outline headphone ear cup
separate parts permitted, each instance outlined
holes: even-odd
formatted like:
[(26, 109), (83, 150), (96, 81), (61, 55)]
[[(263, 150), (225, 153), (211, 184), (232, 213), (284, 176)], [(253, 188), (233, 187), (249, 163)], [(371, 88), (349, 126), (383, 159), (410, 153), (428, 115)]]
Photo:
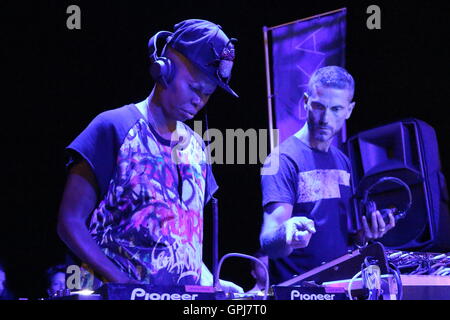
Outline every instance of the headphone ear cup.
[(172, 60), (166, 57), (161, 57), (165, 62), (164, 76), (167, 84), (171, 83), (174, 77), (175, 73), (175, 65), (172, 61)]
[(163, 57), (159, 57), (151, 64), (150, 69), (150, 73), (153, 80), (167, 88), (168, 84), (172, 81), (174, 74), (174, 66), (172, 62), (169, 58)]

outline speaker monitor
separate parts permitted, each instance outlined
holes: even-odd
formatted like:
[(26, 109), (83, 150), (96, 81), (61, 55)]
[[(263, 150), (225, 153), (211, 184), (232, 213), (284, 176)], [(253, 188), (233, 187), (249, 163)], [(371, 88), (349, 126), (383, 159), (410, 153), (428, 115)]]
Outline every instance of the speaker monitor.
[[(361, 228), (360, 219), (364, 209), (362, 203), (365, 190), (384, 177), (392, 177), (402, 180), (410, 189), (412, 196), (412, 204), (404, 218), (397, 221), (396, 227), (388, 232), (380, 241), (389, 249), (408, 250), (446, 251), (450, 249), (450, 220), (448, 210), (448, 195), (444, 177), (441, 170), (437, 139), (433, 128), (425, 122), (415, 119), (409, 119), (392, 123), (362, 132), (350, 138), (347, 143), (348, 151), (352, 166), (352, 185), (354, 193), (353, 205), (356, 215), (357, 227)], [(406, 206), (408, 195), (404, 188), (394, 183), (389, 183), (388, 178), (386, 182), (377, 186), (371, 191), (370, 197), (377, 205), (377, 209), (392, 207), (402, 208)]]

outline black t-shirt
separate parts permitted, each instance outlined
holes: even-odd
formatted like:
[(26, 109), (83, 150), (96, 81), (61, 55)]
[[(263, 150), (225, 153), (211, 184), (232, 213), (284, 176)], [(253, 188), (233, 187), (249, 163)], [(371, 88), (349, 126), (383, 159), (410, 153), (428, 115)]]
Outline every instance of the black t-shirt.
[(270, 259), (269, 266), (271, 283), (277, 284), (314, 268), (346, 254), (349, 248), (349, 226), (351, 189), (350, 184), (350, 166), (348, 158), (339, 150), (332, 145), (327, 153), (309, 147), (294, 135), (278, 146), (266, 160), (261, 178), (263, 202), (263, 207), (274, 202), (290, 203), (293, 207), (292, 216), (304, 216), (314, 221), (316, 233), (312, 235), (309, 245), (305, 248), (295, 250), (287, 257), (275, 259)]

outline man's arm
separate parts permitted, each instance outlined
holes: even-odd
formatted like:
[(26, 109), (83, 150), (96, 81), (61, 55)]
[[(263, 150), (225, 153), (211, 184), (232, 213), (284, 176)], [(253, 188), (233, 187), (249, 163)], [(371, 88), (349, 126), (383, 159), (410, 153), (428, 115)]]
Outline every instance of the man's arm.
[(124, 283), (132, 281), (127, 275), (119, 270), (106, 256), (91, 236), (86, 225), (87, 218), (94, 209), (97, 203), (97, 185), (95, 175), (87, 162), (83, 160), (76, 164), (70, 169), (59, 211), (57, 230), (59, 236), (74, 253), (96, 271), (110, 281)]
[(294, 249), (306, 247), (309, 243), (312, 234), (316, 232), (313, 221), (305, 217), (292, 217), (293, 206), (291, 204), (277, 202), (266, 205), (264, 209), (264, 217), (262, 229), (260, 237), (261, 248), (271, 257), (275, 258), (277, 257), (288, 256)]

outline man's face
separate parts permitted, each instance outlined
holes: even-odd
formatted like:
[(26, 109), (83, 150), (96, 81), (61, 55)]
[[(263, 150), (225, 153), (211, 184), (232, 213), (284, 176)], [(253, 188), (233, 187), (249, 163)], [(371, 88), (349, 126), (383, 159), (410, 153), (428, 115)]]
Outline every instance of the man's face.
[(59, 272), (55, 274), (51, 278), (48, 290), (48, 292), (50, 296), (54, 295), (57, 291), (62, 290), (63, 290), (66, 288), (65, 281), (65, 274), (61, 272)]
[(207, 76), (191, 63), (183, 56), (177, 54), (172, 60), (176, 66), (176, 72), (174, 78), (169, 84), (166, 90), (162, 92), (163, 101), (162, 106), (167, 117), (173, 120), (182, 121), (191, 120), (205, 105), (218, 86), (210, 80)]
[(307, 111), (307, 120), (311, 138), (318, 142), (325, 142), (329, 141), (340, 131), (344, 124), (345, 120), (349, 118), (353, 109), (355, 103), (351, 101), (351, 92), (346, 89), (339, 89), (316, 86), (314, 94), (309, 97), (305, 95), (305, 107)]

